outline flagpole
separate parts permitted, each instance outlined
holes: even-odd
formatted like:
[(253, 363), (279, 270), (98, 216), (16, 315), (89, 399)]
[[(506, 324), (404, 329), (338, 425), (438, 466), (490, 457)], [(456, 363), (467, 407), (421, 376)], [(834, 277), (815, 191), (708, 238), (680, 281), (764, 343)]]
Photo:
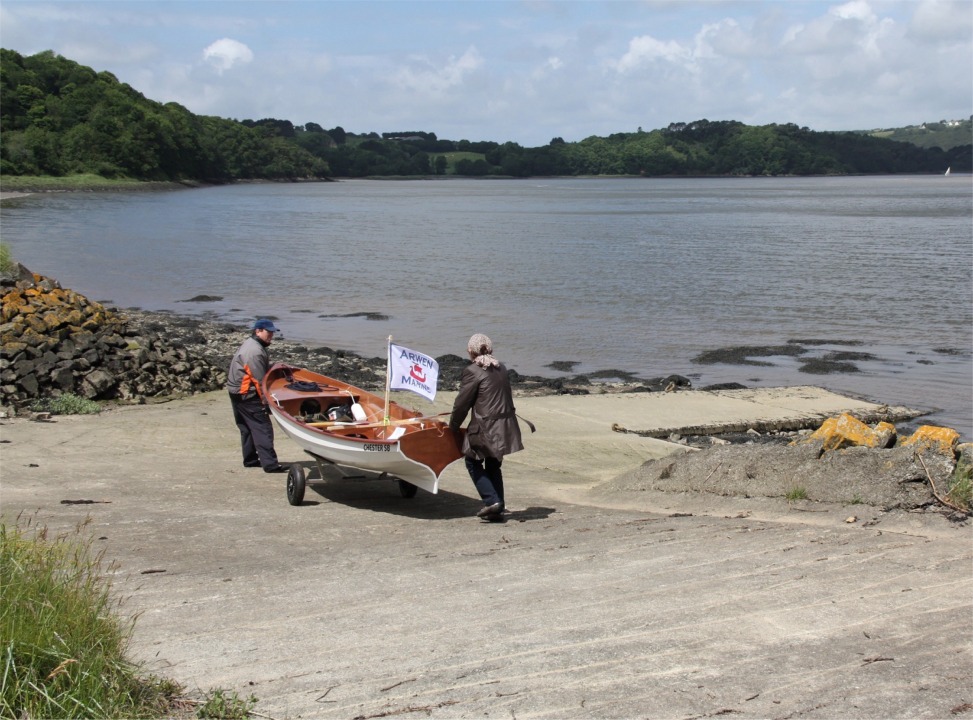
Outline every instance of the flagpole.
[(391, 353), (392, 335), (389, 334), (387, 344), (387, 363), (386, 376), (385, 399), (384, 415), (383, 424), (388, 426), (390, 419), (389, 420), (390, 397), (391, 367)]

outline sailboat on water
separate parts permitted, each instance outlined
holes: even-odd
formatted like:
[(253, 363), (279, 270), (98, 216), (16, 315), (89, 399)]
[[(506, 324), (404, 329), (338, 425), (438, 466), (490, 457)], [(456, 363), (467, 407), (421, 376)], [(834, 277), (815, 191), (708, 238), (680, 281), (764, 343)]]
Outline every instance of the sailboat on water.
[(951, 166), (946, 168), (948, 169), (946, 170), (944, 175), (948, 177), (951, 173)]

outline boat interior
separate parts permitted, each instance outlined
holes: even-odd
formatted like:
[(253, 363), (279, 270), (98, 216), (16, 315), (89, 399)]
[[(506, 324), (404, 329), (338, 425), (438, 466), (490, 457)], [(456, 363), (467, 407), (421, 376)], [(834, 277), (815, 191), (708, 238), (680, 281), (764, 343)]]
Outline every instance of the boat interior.
[(337, 435), (375, 440), (396, 440), (412, 427), (419, 428), (416, 424), (384, 424), (384, 406), (379, 406), (347, 389), (314, 383), (315, 388), (301, 389), (299, 382), (297, 388), (280, 385), (271, 388), (269, 401), (299, 422)]

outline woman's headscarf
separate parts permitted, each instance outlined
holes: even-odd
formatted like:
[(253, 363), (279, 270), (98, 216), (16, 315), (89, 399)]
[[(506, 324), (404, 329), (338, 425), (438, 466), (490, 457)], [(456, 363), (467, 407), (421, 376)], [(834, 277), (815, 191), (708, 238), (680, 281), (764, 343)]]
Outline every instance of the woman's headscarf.
[(473, 362), (484, 368), (495, 367), (500, 365), (499, 361), (492, 355), (493, 349), (492, 342), (489, 337), (480, 333), (472, 335), (468, 343), (468, 351), (473, 357)]

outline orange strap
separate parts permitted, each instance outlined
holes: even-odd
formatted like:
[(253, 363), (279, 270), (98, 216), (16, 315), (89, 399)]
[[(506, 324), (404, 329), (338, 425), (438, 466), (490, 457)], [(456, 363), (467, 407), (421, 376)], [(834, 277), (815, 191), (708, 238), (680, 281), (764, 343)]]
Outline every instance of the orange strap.
[(260, 391), (259, 383), (254, 379), (248, 364), (244, 366), (244, 376), (241, 385), (240, 395), (246, 395), (252, 387), (257, 392), (257, 396), (262, 398)]

